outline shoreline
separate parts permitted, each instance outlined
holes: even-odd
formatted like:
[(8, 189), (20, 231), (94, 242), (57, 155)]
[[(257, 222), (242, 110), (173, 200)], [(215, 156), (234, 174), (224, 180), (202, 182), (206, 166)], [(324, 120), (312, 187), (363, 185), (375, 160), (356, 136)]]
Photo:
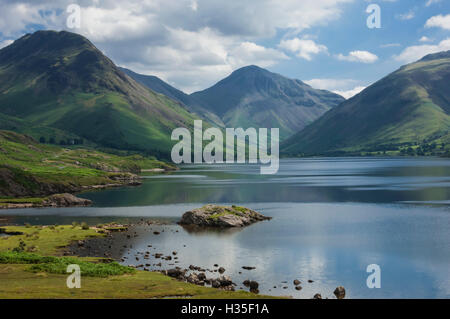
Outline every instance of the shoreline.
[[(174, 298), (233, 299), (278, 298), (271, 296), (254, 294), (242, 291), (233, 292), (222, 289), (216, 289), (177, 280), (168, 273), (164, 274), (157, 271), (145, 271), (130, 267), (119, 265), (110, 258), (97, 256), (89, 258), (80, 257), (76, 255), (68, 256), (67, 250), (70, 245), (82, 245), (95, 239), (107, 239), (114, 234), (122, 234), (131, 226), (110, 223), (93, 227), (88, 227), (82, 225), (48, 226), (0, 226), (1, 231), (14, 235), (7, 236), (0, 239), (0, 280), (2, 284), (0, 291), (0, 298), (19, 299), (50, 298), (118, 298), (123, 299)], [(55, 266), (65, 262), (79, 264), (83, 274), (83, 266), (86, 272), (90, 270), (91, 275), (85, 274), (82, 279), (82, 288), (75, 290), (67, 289), (66, 284), (67, 276), (65, 267), (58, 269), (45, 266), (50, 262), (56, 262)], [(27, 290), (16, 290), (18, 284)], [(112, 269), (116, 270), (116, 274), (109, 273)], [(32, 257), (36, 262), (27, 262)]]
[[(109, 232), (106, 237), (88, 238), (82, 241), (74, 242), (64, 248), (64, 256), (74, 256), (92, 258), (108, 258), (120, 263), (122, 265), (146, 272), (156, 272), (175, 279), (180, 282), (192, 284), (209, 288), (219, 289), (225, 291), (245, 291), (257, 295), (259, 294), (258, 288), (247, 291), (243, 289), (243, 283), (235, 283), (230, 276), (225, 274), (224, 268), (217, 264), (211, 267), (204, 267), (193, 265), (185, 268), (179, 267), (180, 261), (178, 252), (171, 248), (166, 248), (167, 252), (163, 252), (153, 245), (147, 245), (146, 252), (138, 252), (132, 257), (123, 256), (131, 251), (133, 246), (130, 242), (134, 238), (139, 237), (143, 230), (156, 236), (163, 232), (169, 232), (164, 226), (181, 226), (174, 222), (163, 222), (156, 220), (143, 220), (134, 224), (122, 225), (125, 230), (116, 232)], [(155, 231), (154, 226), (163, 228)], [(138, 264), (131, 262), (132, 260), (135, 260)], [(252, 284), (258, 286), (258, 282)], [(287, 298), (291, 296), (283, 296)]]
[[(13, 209), (40, 208), (49, 207), (67, 207), (90, 206), (90, 204), (86, 205), (82, 205), (75, 203), (71, 204), (67, 203), (60, 205), (49, 200), (50, 197), (66, 194), (70, 194), (76, 198), (81, 200), (85, 200), (81, 197), (77, 197), (85, 191), (96, 190), (100, 190), (130, 186), (131, 187), (137, 187), (142, 185), (142, 175), (133, 175), (133, 178), (125, 179), (118, 179), (118, 183), (97, 184), (91, 185), (82, 185), (77, 189), (72, 191), (68, 191), (64, 193), (53, 193), (40, 197), (27, 197), (5, 198), (0, 198), (0, 210)], [(141, 173), (149, 173), (149, 172), (162, 174), (170, 172), (171, 170), (160, 168), (153, 168), (151, 169), (141, 169)]]
[[(118, 262), (122, 265), (146, 272), (156, 272), (173, 278), (180, 282), (194, 284), (198, 286), (218, 289), (226, 291), (246, 292), (256, 296), (268, 295), (274, 298), (294, 298), (294, 294), (315, 281), (306, 278), (301, 282), (294, 278), (280, 282), (259, 282), (259, 276), (254, 273), (257, 264), (242, 264), (230, 273), (230, 269), (225, 265), (218, 263), (207, 265), (200, 260), (193, 264), (189, 262), (183, 262), (183, 256), (196, 247), (188, 247), (184, 245), (178, 247), (161, 245), (155, 237), (156, 244), (149, 236), (160, 236), (164, 234), (171, 236), (176, 235), (179, 231), (178, 227), (184, 228), (175, 221), (171, 222), (162, 222), (155, 220), (141, 220), (140, 222), (126, 225), (127, 229), (123, 232), (111, 233), (106, 237), (88, 239), (81, 242), (75, 242), (68, 246), (65, 252), (68, 256), (77, 256), (89, 258), (101, 256)], [(321, 299), (321, 295), (317, 291), (312, 294), (301, 298)], [(143, 246), (141, 240), (144, 235), (147, 242)], [(229, 227), (220, 230), (226, 232), (230, 231)], [(273, 291), (276, 285), (279, 292)], [(265, 292), (260, 293), (261, 287)], [(139, 248), (134, 246), (139, 244)]]

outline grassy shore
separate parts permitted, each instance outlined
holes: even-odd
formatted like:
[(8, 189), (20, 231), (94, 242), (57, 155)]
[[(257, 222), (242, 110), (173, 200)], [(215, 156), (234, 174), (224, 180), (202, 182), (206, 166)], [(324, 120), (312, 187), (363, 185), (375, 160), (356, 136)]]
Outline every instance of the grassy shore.
[[(242, 291), (230, 292), (181, 282), (157, 272), (140, 271), (100, 258), (63, 257), (64, 247), (73, 241), (102, 236), (109, 231), (109, 226), (105, 226), (101, 229), (76, 224), (60, 226), (9, 226), (1, 227), (3, 233), (16, 234), (0, 238), (0, 298), (134, 298), (175, 298), (179, 297), (202, 298), (270, 298)], [(76, 263), (80, 265), (82, 277), (80, 289), (70, 289), (66, 287), (66, 281), (68, 274), (63, 273), (68, 263)]]
[(143, 170), (155, 169), (174, 170), (174, 166), (151, 157), (146, 157), (137, 154), (124, 156), (116, 155), (76, 146), (68, 146), (62, 147), (54, 145), (42, 144), (27, 136), (8, 131), (0, 131), (0, 205), (21, 198), (27, 198), (23, 203), (38, 203), (47, 195), (66, 192), (71, 193), (80, 191), (89, 187), (126, 184), (136, 179), (136, 175)]

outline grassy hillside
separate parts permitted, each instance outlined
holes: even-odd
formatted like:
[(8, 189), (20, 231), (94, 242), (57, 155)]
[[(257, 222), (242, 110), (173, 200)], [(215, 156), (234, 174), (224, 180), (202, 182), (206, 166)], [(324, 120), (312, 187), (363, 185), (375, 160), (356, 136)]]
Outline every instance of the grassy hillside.
[[(0, 50), (0, 112), (12, 119), (17, 118), (24, 121), (20, 131), (29, 133), (25, 129), (48, 127), (74, 135), (104, 146), (120, 149), (150, 151), (167, 156), (173, 143), (170, 139), (171, 130), (176, 127), (191, 127), (196, 116), (191, 113), (179, 103), (146, 88), (127, 76), (121, 71), (91, 43), (84, 37), (69, 32), (39, 31), (33, 34), (27, 34), (10, 45)], [(11, 128), (6, 126), (0, 128)]]
[(196, 113), (200, 117), (219, 127), (225, 127), (225, 125), (221, 119), (215, 114), (200, 106), (198, 102), (191, 96), (173, 87), (167, 83), (155, 76), (151, 76), (139, 74), (132, 71), (124, 68), (120, 68), (123, 72), (132, 78), (136, 81), (145, 86), (153, 91), (160, 93), (182, 104), (192, 111)]
[(140, 155), (124, 156), (119, 156), (81, 148), (64, 148), (57, 146), (40, 144), (30, 137), (7, 131), (0, 131), (0, 197), (4, 198), (19, 197), (28, 197), (43, 196), (55, 193), (80, 191), (85, 187), (95, 185), (116, 184), (120, 185), (133, 178), (133, 173), (138, 173), (142, 169), (160, 168), (173, 169), (172, 166), (152, 158), (147, 158)]
[(419, 61), (405, 66), (372, 85), (359, 94), (326, 113), (323, 117), (283, 143), (282, 152), (291, 155), (329, 155), (389, 152), (414, 155), (444, 154), (449, 151), (450, 115), (450, 51), (434, 55), (430, 55)]
[(289, 79), (256, 66), (248, 66), (235, 71), (229, 76), (210, 88), (200, 92), (193, 93), (191, 97), (204, 108), (218, 115), (228, 127), (241, 127), (246, 128), (251, 127), (280, 128), (280, 139), (287, 138), (315, 120), (331, 108), (344, 101), (343, 97), (325, 90), (317, 90), (298, 80)]

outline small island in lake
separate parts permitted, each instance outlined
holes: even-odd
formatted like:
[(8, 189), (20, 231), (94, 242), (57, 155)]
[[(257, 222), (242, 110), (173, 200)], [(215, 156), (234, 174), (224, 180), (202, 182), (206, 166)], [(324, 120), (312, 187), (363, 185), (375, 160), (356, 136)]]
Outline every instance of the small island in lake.
[(230, 227), (244, 227), (259, 221), (269, 220), (272, 219), (248, 208), (232, 205), (234, 206), (222, 206), (209, 204), (197, 209), (191, 210), (184, 213), (179, 223), (182, 225), (193, 225), (211, 227), (219, 227), (223, 228)]

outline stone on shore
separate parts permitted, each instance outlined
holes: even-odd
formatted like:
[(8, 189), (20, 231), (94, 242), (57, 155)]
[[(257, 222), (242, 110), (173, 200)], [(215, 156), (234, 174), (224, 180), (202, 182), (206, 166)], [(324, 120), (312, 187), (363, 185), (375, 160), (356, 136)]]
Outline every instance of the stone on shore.
[(259, 221), (270, 220), (272, 217), (267, 217), (255, 211), (244, 207), (234, 206), (227, 206), (211, 205), (211, 204), (184, 213), (179, 223), (182, 225), (193, 225), (211, 227), (244, 227)]
[(52, 195), (47, 198), (44, 206), (68, 207), (71, 206), (88, 206), (92, 204), (92, 201), (87, 199), (77, 197), (71, 194), (67, 193), (62, 193), (64, 194), (58, 194)]

